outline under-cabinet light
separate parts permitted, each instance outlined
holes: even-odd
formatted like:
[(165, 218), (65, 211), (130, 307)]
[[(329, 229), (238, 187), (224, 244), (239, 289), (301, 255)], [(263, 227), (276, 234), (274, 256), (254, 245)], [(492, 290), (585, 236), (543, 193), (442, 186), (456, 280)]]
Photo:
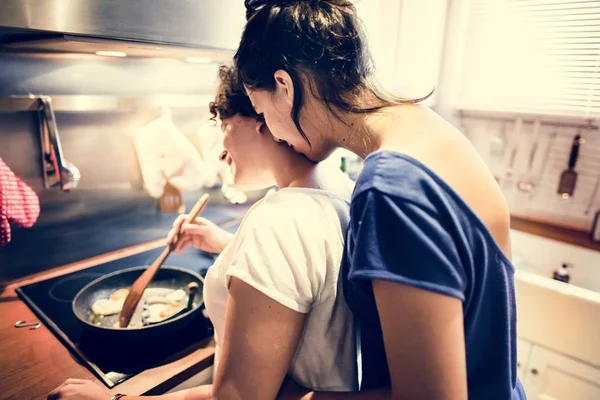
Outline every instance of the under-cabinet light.
[(127, 55), (127, 53), (119, 51), (98, 51), (94, 54), (101, 56), (118, 57), (126, 57)]

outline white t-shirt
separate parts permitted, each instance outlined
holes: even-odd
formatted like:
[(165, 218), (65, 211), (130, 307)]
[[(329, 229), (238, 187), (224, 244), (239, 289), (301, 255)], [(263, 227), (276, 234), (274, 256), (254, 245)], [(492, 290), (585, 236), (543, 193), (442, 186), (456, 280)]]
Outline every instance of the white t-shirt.
[(340, 267), (349, 215), (349, 200), (332, 193), (320, 190), (303, 188), (285, 188), (268, 195), (253, 206), (247, 213), (233, 239), (223, 251), (205, 276), (204, 297), (207, 313), (214, 325), (217, 350), (214, 362), (218, 363), (219, 347), (224, 334), (225, 318), (229, 279), (233, 276), (243, 281), (286, 307), (306, 315), (305, 326), (289, 370), (291, 377), (302, 386), (315, 390), (332, 391), (351, 391), (357, 389), (357, 367), (352, 314), (345, 301), (341, 288)]

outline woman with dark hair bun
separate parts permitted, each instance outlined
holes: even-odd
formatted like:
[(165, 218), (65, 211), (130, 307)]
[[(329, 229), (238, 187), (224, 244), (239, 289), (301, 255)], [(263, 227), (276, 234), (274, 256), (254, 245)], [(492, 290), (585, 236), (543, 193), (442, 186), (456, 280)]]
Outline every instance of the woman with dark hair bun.
[[(521, 399), (526, 398), (516, 372), (516, 325), (514, 271), (511, 260), (510, 221), (507, 204), (492, 174), (468, 140), (448, 122), (420, 102), (425, 98), (406, 98), (390, 94), (377, 85), (364, 31), (351, 0), (246, 0), (247, 21), (235, 59), (239, 80), (244, 86), (257, 113), (263, 117), (275, 139), (318, 163), (339, 147), (347, 149), (365, 159), (363, 171), (358, 178), (351, 205), (351, 221), (347, 233), (342, 272), (344, 294), (359, 326), (362, 376), (361, 393), (342, 394), (297, 392), (297, 398), (314, 399)], [(296, 394), (286, 391), (291, 399)]]

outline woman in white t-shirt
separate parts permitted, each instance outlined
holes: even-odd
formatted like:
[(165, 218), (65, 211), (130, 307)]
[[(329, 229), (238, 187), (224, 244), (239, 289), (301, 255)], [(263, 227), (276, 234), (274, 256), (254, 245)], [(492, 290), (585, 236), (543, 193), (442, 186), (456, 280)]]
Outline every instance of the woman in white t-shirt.
[[(212, 114), (221, 120), (224, 149), (221, 159), (230, 165), (237, 186), (252, 189), (277, 185), (280, 189), (254, 204), (243, 219), (235, 235), (230, 234), (203, 218), (199, 218), (192, 224), (182, 226), (183, 215), (176, 221), (168, 240), (180, 229), (184, 236), (174, 251), (181, 252), (190, 246), (221, 254), (206, 275), (204, 289), (206, 310), (214, 326), (217, 349), (215, 360), (214, 384), (160, 396), (165, 399), (225, 399), (266, 400), (275, 398), (287, 374), (306, 388), (327, 391), (357, 391), (357, 366), (352, 314), (346, 305), (338, 278), (349, 215), (349, 205), (353, 184), (337, 167), (329, 163), (315, 164), (282, 142), (275, 141), (239, 85), (231, 68), (221, 67), (219, 71), (220, 85), (215, 100), (210, 106)], [(111, 397), (107, 389), (89, 381), (70, 379), (50, 394), (61, 399), (107, 400)], [(125, 395), (126, 400), (141, 398)]]
[[(240, 86), (236, 85), (234, 72), (229, 68), (221, 67), (219, 74), (221, 82), (215, 102), (211, 103), (211, 112), (221, 120), (224, 150), (221, 159), (230, 165), (237, 186), (252, 189), (277, 185), (280, 189), (254, 204), (243, 219), (237, 233), (232, 236), (204, 219), (181, 227), (184, 235), (176, 251), (182, 251), (190, 245), (221, 254), (206, 275), (204, 293), (206, 311), (214, 326), (217, 346), (215, 375), (213, 391), (217, 398), (274, 399), (287, 373), (307, 387), (333, 391), (349, 391), (357, 387), (356, 361), (352, 317), (343, 298), (338, 279), (353, 183), (334, 165), (313, 163), (282, 142), (275, 142)], [(180, 228), (182, 218), (178, 218), (171, 235)]]

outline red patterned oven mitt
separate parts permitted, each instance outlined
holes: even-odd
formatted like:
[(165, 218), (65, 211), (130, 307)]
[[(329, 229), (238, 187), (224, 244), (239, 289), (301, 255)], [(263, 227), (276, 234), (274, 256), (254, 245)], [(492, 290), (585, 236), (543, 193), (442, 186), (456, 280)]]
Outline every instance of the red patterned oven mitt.
[(37, 220), (40, 212), (39, 200), (34, 191), (17, 177), (14, 174), (0, 158), (0, 246), (4, 246), (10, 242), (11, 238), (10, 224), (25, 228), (33, 226)]

